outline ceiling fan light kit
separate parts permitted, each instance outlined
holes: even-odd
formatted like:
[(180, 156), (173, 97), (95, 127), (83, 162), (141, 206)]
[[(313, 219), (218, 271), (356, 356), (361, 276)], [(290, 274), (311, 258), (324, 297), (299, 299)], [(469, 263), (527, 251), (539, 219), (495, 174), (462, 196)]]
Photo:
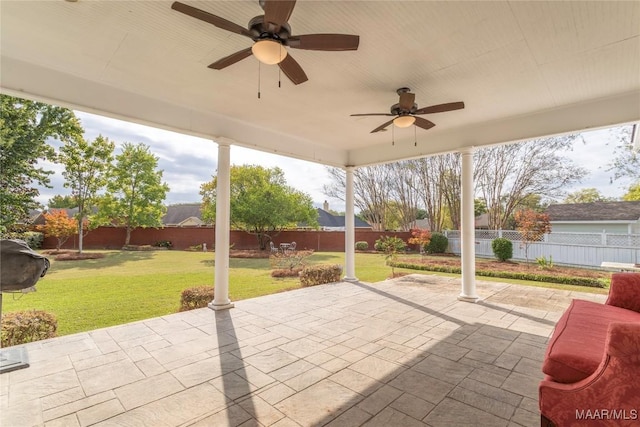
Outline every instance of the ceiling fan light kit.
[(403, 128), (409, 127), (415, 123), (415, 117), (414, 117), (410, 115), (405, 115), (397, 117), (393, 121), (393, 123), (396, 127)]
[(278, 64), (284, 60), (287, 55), (287, 51), (281, 44), (273, 40), (266, 39), (255, 42), (251, 49), (254, 56), (261, 62), (268, 65), (273, 65)]

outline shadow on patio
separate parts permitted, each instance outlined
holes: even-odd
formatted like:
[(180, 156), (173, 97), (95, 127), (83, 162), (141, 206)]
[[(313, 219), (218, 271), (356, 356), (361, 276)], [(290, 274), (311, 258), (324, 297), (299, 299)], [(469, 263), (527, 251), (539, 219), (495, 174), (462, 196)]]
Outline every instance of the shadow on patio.
[(604, 302), (605, 296), (478, 281), (482, 303), (472, 304), (457, 301), (460, 279), (415, 275), (374, 284), (340, 283), (296, 290), (237, 302), (233, 310), (220, 312), (201, 309), (26, 345), (32, 367), (1, 375), (1, 425), (85, 426), (90, 425), (217, 426), (363, 426), (538, 425), (537, 386), (541, 376), (540, 365), (548, 337), (563, 308), (575, 297)]

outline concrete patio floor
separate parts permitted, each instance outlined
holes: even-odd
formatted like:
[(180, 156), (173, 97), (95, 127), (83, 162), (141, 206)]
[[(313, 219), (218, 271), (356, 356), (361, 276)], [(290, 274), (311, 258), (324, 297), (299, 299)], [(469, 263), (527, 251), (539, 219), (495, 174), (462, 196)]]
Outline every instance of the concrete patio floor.
[(460, 279), (426, 275), (413, 275), (378, 283), (336, 283), (235, 302), (235, 309), (217, 312), (201, 309), (34, 343), (26, 345), (31, 367), (0, 375), (0, 426), (12, 426), (287, 426), (534, 426), (539, 425), (537, 390), (543, 353), (553, 326), (573, 297), (603, 302), (606, 296), (479, 281), (477, 290), (483, 301), (476, 304), (458, 301)]

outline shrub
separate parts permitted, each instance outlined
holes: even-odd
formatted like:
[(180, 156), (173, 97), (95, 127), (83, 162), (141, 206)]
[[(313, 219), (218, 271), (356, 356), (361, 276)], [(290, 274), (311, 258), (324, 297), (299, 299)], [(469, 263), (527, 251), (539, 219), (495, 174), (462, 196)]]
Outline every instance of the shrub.
[(507, 261), (513, 257), (513, 245), (511, 241), (505, 238), (497, 238), (492, 241), (491, 245), (494, 255), (498, 260), (503, 262)]
[(388, 254), (391, 253), (395, 253), (404, 251), (406, 249), (407, 245), (402, 239), (396, 236), (381, 236), (375, 243), (374, 247), (378, 251), (384, 252)]
[(153, 245), (156, 247), (161, 247), (166, 248), (168, 249), (173, 247), (172, 242), (168, 240), (160, 240)]
[(43, 311), (32, 310), (28, 311), (11, 312), (2, 315), (2, 320), (1, 341), (2, 347), (12, 346), (55, 337), (57, 329), (57, 319), (53, 314)]
[(439, 253), (446, 253), (448, 246), (448, 238), (444, 235), (434, 231), (429, 242), (425, 247), (425, 251), (430, 254)]
[(368, 248), (368, 242), (364, 241), (359, 241), (355, 243), (355, 249), (359, 251), (366, 251)]
[(339, 265), (315, 265), (304, 268), (300, 273), (300, 279), (302, 286), (311, 286), (341, 281), (340, 280), (342, 272), (342, 267)]
[(537, 257), (536, 259), (537, 265), (538, 263), (538, 268), (542, 269), (547, 270), (553, 269), (554, 265), (553, 260), (551, 255), (550, 255), (548, 260), (545, 256)]
[(21, 231), (19, 232), (10, 232), (2, 234), (2, 239), (16, 239), (25, 241), (28, 246), (32, 249), (41, 249), (44, 238), (44, 234), (40, 232)]
[(180, 311), (185, 311), (207, 307), (209, 302), (211, 302), (214, 298), (214, 287), (210, 286), (202, 286), (185, 289), (181, 292)]

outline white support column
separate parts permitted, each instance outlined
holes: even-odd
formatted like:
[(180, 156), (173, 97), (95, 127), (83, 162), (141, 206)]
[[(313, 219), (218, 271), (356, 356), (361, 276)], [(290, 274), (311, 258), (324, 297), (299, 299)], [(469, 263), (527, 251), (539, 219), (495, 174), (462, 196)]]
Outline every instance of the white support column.
[(477, 302), (479, 298), (476, 293), (475, 274), (475, 232), (474, 199), (473, 162), (474, 148), (468, 148), (461, 151), (462, 163), (462, 174), (461, 179), (462, 183), (461, 206), (461, 242), (462, 280), (461, 293), (458, 299), (464, 301), (473, 302)]
[(229, 253), (230, 231), (230, 145), (227, 143), (218, 143), (218, 163), (216, 197), (215, 247), (215, 265), (214, 300), (207, 306), (214, 310), (220, 310), (232, 308), (234, 306), (229, 299)]
[(345, 221), (345, 275), (343, 280), (348, 281), (356, 281), (358, 280), (355, 275), (355, 238), (354, 185), (354, 166), (346, 166), (346, 185), (345, 200), (346, 204)]

